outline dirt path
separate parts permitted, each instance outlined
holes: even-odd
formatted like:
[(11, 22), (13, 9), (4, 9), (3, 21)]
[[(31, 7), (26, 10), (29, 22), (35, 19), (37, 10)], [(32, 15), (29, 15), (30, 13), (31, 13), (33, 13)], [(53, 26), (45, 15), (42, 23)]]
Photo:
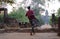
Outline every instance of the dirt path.
[(36, 33), (35, 35), (31, 36), (30, 37), (30, 33), (3, 33), (5, 34), (0, 34), (0, 39), (60, 39), (60, 37), (57, 36), (57, 33)]

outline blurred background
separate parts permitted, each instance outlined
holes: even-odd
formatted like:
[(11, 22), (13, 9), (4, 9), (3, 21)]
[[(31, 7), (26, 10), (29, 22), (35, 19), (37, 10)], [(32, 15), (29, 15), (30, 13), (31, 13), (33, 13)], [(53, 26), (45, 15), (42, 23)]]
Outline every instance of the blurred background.
[[(58, 19), (58, 18), (60, 15), (60, 7), (59, 3), (60, 5), (60, 0), (0, 0), (0, 8), (6, 8), (7, 10), (8, 17), (7, 15), (8, 19), (9, 17), (15, 19), (16, 19), (17, 22), (20, 23), (26, 24), (24, 23), (29, 23), (29, 21), (27, 17), (25, 16), (27, 9), (28, 6), (31, 6), (31, 9), (34, 10), (35, 15), (38, 20), (39, 20), (39, 24), (40, 26), (46, 24), (52, 25), (52, 14), (56, 15), (55, 16), (55, 22), (57, 25)], [(4, 19), (3, 20), (4, 14), (4, 10), (0, 10), (0, 23), (3, 23)]]

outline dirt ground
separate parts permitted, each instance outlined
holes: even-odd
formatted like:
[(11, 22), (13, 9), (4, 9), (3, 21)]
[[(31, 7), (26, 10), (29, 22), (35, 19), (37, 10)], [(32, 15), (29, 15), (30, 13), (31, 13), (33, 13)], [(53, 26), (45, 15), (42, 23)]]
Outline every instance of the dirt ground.
[(0, 39), (60, 39), (60, 37), (57, 36), (57, 33), (36, 33), (35, 35), (31, 36), (30, 33), (1, 33), (0, 35)]

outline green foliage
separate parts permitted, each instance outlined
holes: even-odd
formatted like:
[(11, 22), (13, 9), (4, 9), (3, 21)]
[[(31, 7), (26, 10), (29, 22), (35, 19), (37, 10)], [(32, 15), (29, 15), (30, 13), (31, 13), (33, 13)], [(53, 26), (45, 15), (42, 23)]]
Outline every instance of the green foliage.
[(54, 22), (58, 23), (58, 17), (56, 15), (55, 19), (56, 21)]
[(0, 22), (3, 22), (4, 19), (3, 18), (4, 15), (2, 14), (0, 14)]
[(38, 21), (39, 25), (43, 25), (44, 23), (44, 22), (41, 17), (41, 15), (37, 15), (36, 18), (37, 18), (39, 22)]
[(50, 16), (50, 19), (49, 24), (52, 24), (52, 16)]
[(33, 9), (36, 17), (39, 21), (40, 26), (41, 25), (45, 23), (44, 22), (41, 17), (40, 10), (41, 9), (43, 9), (38, 6), (39, 4), (44, 5), (45, 1), (46, 0), (31, 0), (33, 1), (32, 5), (34, 6)]
[(1, 3), (3, 1), (9, 3), (14, 3), (14, 0), (0, 0)]
[(2, 1), (3, 2), (8, 4), (9, 2), (10, 4), (11, 5), (16, 2), (13, 2), (16, 0), (0, 0), (0, 5), (2, 5)]
[(60, 15), (60, 9), (59, 7), (57, 14), (58, 18)]
[[(55, 16), (55, 21), (54, 21), (57, 25), (58, 21), (58, 18), (59, 17)], [(52, 17), (51, 15), (49, 23), (52, 24)]]
[(26, 16), (25, 17), (26, 11), (22, 8), (20, 8), (16, 11), (11, 12), (11, 14), (9, 14), (9, 18), (10, 17), (14, 18), (20, 21), (21, 22), (28, 22), (29, 21)]
[[(55, 17), (55, 23), (58, 23), (58, 18), (60, 15), (60, 7), (57, 11), (57, 15)], [(51, 16), (50, 23), (51, 25), (52, 23), (52, 18)]]
[(43, 5), (44, 5), (45, 1), (46, 0), (34, 0), (32, 1), (39, 4), (39, 3)]
[(39, 22), (39, 26), (40, 25), (44, 24), (44, 22), (41, 17), (41, 14), (39, 14), (40, 8), (39, 7), (37, 8), (33, 8), (35, 15)]
[(40, 8), (33, 8), (34, 10), (34, 12), (36, 16), (39, 15), (41, 14), (39, 14)]
[(1, 1), (0, 4), (1, 6)]

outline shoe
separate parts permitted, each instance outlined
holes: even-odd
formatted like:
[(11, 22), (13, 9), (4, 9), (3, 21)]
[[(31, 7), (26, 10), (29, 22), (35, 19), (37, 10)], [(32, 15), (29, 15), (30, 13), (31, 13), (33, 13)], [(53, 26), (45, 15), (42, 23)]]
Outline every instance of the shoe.
[(34, 34), (30, 33), (31, 36)]

